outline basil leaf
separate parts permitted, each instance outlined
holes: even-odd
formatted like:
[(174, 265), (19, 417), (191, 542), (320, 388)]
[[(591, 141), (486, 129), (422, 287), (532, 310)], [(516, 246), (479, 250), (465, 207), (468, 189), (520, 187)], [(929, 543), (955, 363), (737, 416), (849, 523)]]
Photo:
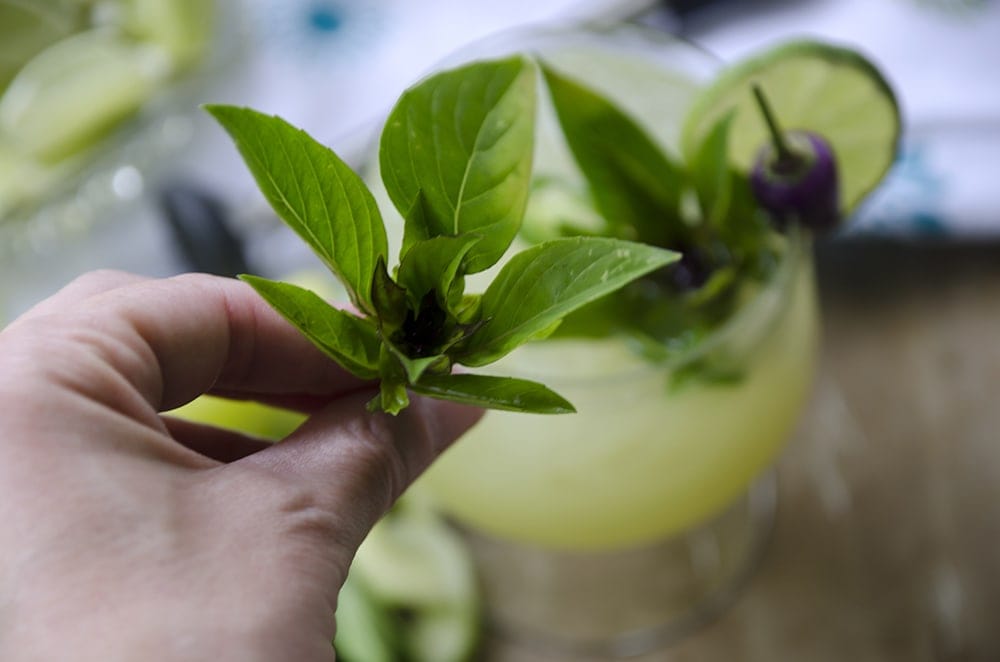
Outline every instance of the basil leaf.
[(401, 350), (393, 344), (384, 340), (384, 345), (395, 357), (399, 364), (403, 368), (407, 384), (415, 383), (429, 369), (433, 367), (438, 371), (449, 371), (451, 366), (447, 356), (443, 354), (425, 357), (413, 358), (408, 356)]
[(727, 217), (732, 191), (732, 181), (728, 157), (728, 149), (729, 133), (735, 112), (729, 112), (713, 125), (696, 151), (689, 165), (689, 170), (702, 213), (702, 217), (711, 224), (718, 225)]
[(400, 256), (401, 260), (413, 245), (419, 242), (429, 240), (433, 235), (433, 229), (429, 220), (432, 216), (432, 212), (422, 191), (418, 191), (415, 198), (403, 216), (404, 220), (404, 229)]
[(772, 230), (769, 218), (761, 209), (753, 193), (747, 175), (730, 168), (730, 176), (727, 212), (719, 228), (721, 239), (731, 253), (749, 256), (768, 251), (767, 240)]
[(732, 167), (728, 159), (728, 149), (734, 113), (730, 112), (715, 122), (695, 151), (689, 165), (690, 179), (694, 187), (704, 221), (710, 228), (705, 238), (714, 236), (715, 246), (711, 246), (707, 239), (702, 246), (713, 251), (724, 262), (746, 266), (746, 262), (756, 260), (760, 251), (766, 251), (765, 244), (771, 230), (766, 216), (761, 210), (752, 192), (747, 176)]
[(373, 274), (371, 299), (380, 325), (385, 333), (387, 327), (390, 332), (402, 325), (406, 317), (407, 307), (406, 291), (390, 277), (384, 260), (380, 256)]
[(453, 312), (457, 320), (463, 324), (473, 324), (481, 321), (481, 294), (465, 294), (458, 302)]
[(463, 343), (456, 359), (461, 363), (472, 366), (484, 365), (501, 357), (517, 346), (548, 330), (552, 324), (571, 312), (643, 275), (677, 260), (679, 254), (652, 246), (608, 238), (575, 237), (546, 242), (523, 251), (509, 260), (482, 295), (480, 315), (487, 322)]
[(608, 222), (616, 235), (658, 245), (672, 245), (684, 227), (680, 220), (680, 201), (684, 176), (683, 169), (669, 157), (637, 123), (609, 100), (592, 90), (558, 73), (550, 67), (543, 65), (542, 70), (560, 123), (568, 145), (590, 187), (595, 206)]
[(379, 375), (379, 356), (381, 343), (374, 325), (369, 321), (333, 307), (312, 291), (294, 285), (253, 276), (244, 275), (239, 278), (251, 286), (276, 310), (291, 323), (317, 347), (351, 373), (363, 379), (373, 379)]
[(440, 236), (416, 243), (412, 247), (402, 258), (397, 274), (397, 281), (405, 289), (414, 309), (418, 308), (423, 297), (430, 292), (436, 292), (440, 306), (453, 311), (458, 307), (464, 288), (460, 282), (456, 283), (456, 278), (461, 278), (463, 261), (469, 252), (482, 238), (478, 235), (462, 235), (460, 236)]
[(667, 387), (670, 393), (675, 394), (687, 387), (694, 384), (721, 387), (732, 387), (740, 384), (745, 377), (745, 369), (735, 364), (705, 358), (679, 366), (670, 372)]
[(549, 414), (575, 413), (575, 408), (561, 396), (541, 384), (527, 380), (515, 378), (473, 374), (461, 374), (433, 375), (427, 374), (411, 387), (414, 392), (431, 397), (477, 406), (510, 411)]
[(467, 273), (482, 271), (495, 264), (510, 245), (520, 226), (528, 194), (532, 157), (536, 95), (534, 67), (522, 56), (507, 59), (475, 63), (433, 76), (405, 92), (391, 112), (382, 133), (379, 153), (381, 174), (390, 198), (402, 214), (410, 214), (421, 194), (426, 201), (420, 221), (430, 229), (430, 236), (482, 233), (484, 239), (469, 252)]
[(382, 345), (379, 360), (380, 381), (379, 386), (379, 395), (367, 404), (368, 411), (383, 411), (395, 416), (409, 405), (409, 398), (406, 388), (407, 383), (405, 371), (388, 345)]
[(317, 254), (345, 285), (354, 304), (365, 313), (373, 312), (370, 296), (372, 275), (378, 258), (387, 256), (387, 239), (381, 216), (373, 196), (361, 179), (331, 150), (283, 120), (250, 109), (219, 105), (205, 107), (230, 134), (264, 195), (276, 212)]

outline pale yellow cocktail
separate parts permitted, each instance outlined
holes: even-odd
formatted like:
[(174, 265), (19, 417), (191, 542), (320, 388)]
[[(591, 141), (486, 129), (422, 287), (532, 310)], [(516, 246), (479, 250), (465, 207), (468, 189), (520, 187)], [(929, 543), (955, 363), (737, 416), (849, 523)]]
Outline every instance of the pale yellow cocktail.
[(575, 404), (578, 413), (561, 417), (492, 412), (432, 468), (422, 482), (444, 509), (464, 524), (495, 537), (548, 546), (580, 549), (613, 548), (645, 543), (677, 533), (712, 516), (739, 497), (785, 443), (807, 396), (813, 374), (818, 332), (816, 302), (808, 245), (790, 243), (779, 271), (711, 341), (715, 353), (730, 353), (741, 360), (744, 374), (734, 383), (689, 383), (670, 389), (670, 366), (649, 365), (620, 339), (541, 342), (526, 346), (496, 366), (505, 373), (542, 379)]
[[(727, 322), (689, 351), (659, 363), (640, 356), (626, 338), (549, 340), (529, 345), (484, 371), (538, 379), (571, 400), (579, 413), (559, 417), (492, 412), (432, 468), (422, 483), (448, 513), (467, 526), (496, 537), (552, 547), (576, 549), (618, 548), (665, 538), (709, 518), (742, 495), (785, 442), (803, 404), (813, 372), (817, 335), (816, 309), (809, 241), (801, 236), (776, 236), (778, 264), (765, 282), (746, 282), (741, 295), (745, 301)], [(614, 99), (662, 145), (676, 154), (680, 125), (694, 95), (717, 67), (714, 59), (686, 43), (649, 31), (620, 27), (612, 30), (539, 32), (485, 45), (477, 57), (523, 48)], [(536, 138), (535, 178), (543, 184), (529, 206), (522, 235), (535, 240), (541, 231), (537, 216), (570, 217), (583, 226), (588, 222), (584, 196), (550, 194), (548, 182), (572, 192), (582, 180), (543, 93)], [(727, 381), (699, 380), (671, 387), (674, 370), (705, 356), (734, 367), (739, 376)], [(567, 199), (565, 210), (537, 209), (557, 205)]]

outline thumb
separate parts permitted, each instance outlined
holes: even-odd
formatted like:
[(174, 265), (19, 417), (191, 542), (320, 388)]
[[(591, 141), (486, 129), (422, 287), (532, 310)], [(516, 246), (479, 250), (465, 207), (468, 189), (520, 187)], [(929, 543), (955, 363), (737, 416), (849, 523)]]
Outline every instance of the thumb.
[(430, 464), (443, 451), (479, 420), (483, 413), (481, 409), (440, 400), (411, 395), (411, 405), (397, 416), (368, 412), (364, 404), (375, 395), (367, 390), (340, 398), (315, 415), (282, 442), (228, 465), (230, 469), (249, 468), (263, 469), (293, 490), (305, 508), (315, 511), (328, 526), (337, 546), (354, 551), (377, 521), (404, 491)]

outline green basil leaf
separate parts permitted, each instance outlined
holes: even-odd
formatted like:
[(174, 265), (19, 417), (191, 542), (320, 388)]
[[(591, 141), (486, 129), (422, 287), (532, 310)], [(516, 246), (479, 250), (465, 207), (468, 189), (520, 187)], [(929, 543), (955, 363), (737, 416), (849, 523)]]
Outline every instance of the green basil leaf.
[(515, 378), (473, 374), (459, 374), (435, 375), (427, 374), (411, 387), (414, 392), (428, 396), (486, 408), (529, 413), (552, 414), (575, 413), (575, 407), (561, 396), (541, 384), (527, 380)]
[(404, 258), (411, 247), (417, 243), (430, 239), (435, 234), (430, 220), (433, 212), (429, 208), (427, 200), (422, 191), (418, 190), (414, 200), (407, 210), (403, 213), (404, 223), (404, 229), (400, 257), (400, 261)]
[(464, 342), (456, 359), (465, 365), (478, 366), (494, 361), (518, 346), (549, 329), (552, 324), (571, 312), (621, 287), (639, 277), (677, 260), (679, 254), (652, 246), (608, 238), (576, 237), (555, 240), (534, 246), (516, 255), (508, 261), (482, 295), (480, 315), (486, 323)]
[(407, 383), (412, 384), (418, 381), (427, 370), (433, 368), (445, 371), (450, 370), (450, 363), (446, 355), (442, 354), (426, 357), (413, 358), (408, 356), (393, 344), (386, 341), (385, 346), (395, 357), (399, 364), (403, 368)]
[(358, 175), (331, 150), (280, 118), (260, 113), (251, 109), (220, 105), (206, 107), (232, 137), (262, 192), (277, 213), (317, 254), (345, 285), (355, 306), (371, 314), (371, 278), (378, 258), (387, 256), (387, 239), (381, 216), (373, 196)]
[(680, 201), (685, 172), (648, 135), (641, 126), (604, 96), (558, 73), (548, 66), (543, 66), (542, 70), (567, 143), (582, 173), (588, 182), (595, 205), (617, 235), (657, 245), (671, 245), (685, 229), (680, 219)]
[(403, 324), (407, 311), (407, 292), (390, 277), (384, 260), (380, 255), (373, 274), (371, 300), (383, 332), (391, 332)]
[(677, 394), (690, 385), (713, 386), (721, 388), (739, 385), (745, 377), (745, 368), (728, 362), (705, 358), (675, 367), (669, 374), (667, 388), (670, 393)]
[(382, 411), (395, 416), (409, 405), (409, 398), (406, 387), (407, 381), (403, 368), (388, 345), (383, 345), (379, 356), (380, 388), (379, 395), (367, 404), (368, 411)]
[(459, 323), (467, 325), (471, 325), (476, 324), (481, 321), (481, 294), (465, 294), (458, 302), (453, 312)]
[(718, 120), (712, 127), (696, 151), (689, 165), (690, 176), (696, 192), (703, 218), (711, 224), (718, 225), (727, 217), (732, 191), (732, 181), (728, 157), (729, 132), (735, 112), (730, 112)]
[(425, 200), (420, 220), (428, 226), (431, 236), (481, 233), (485, 238), (468, 253), (468, 274), (484, 270), (496, 263), (510, 245), (520, 226), (528, 195), (533, 146), (536, 94), (535, 69), (523, 56), (500, 60), (474, 63), (430, 77), (404, 93), (391, 112), (382, 133), (379, 158), (382, 177), (391, 200), (402, 214), (410, 214), (421, 194)]
[(727, 291), (739, 285), (739, 273), (735, 266), (722, 266), (715, 270), (705, 283), (700, 287), (686, 295), (684, 303), (689, 306), (698, 306), (710, 304)]
[(373, 379), (379, 375), (380, 340), (373, 324), (369, 321), (333, 307), (319, 296), (311, 291), (288, 283), (274, 281), (254, 276), (246, 275), (239, 277), (251, 286), (276, 310), (291, 323), (317, 347), (351, 373), (363, 379)]
[(730, 181), (728, 185), (729, 191), (726, 215), (719, 227), (720, 237), (730, 252), (743, 255), (751, 255), (767, 250), (767, 239), (773, 230), (767, 214), (762, 211), (752, 191), (747, 175), (731, 168), (729, 174)]
[(462, 276), (463, 261), (469, 252), (482, 238), (478, 235), (461, 235), (459, 236), (440, 236), (416, 243), (411, 248), (402, 258), (397, 274), (397, 281), (405, 289), (414, 309), (418, 308), (423, 297), (428, 293), (433, 291), (437, 294), (439, 304), (443, 309), (456, 310), (464, 289), (460, 281), (456, 283)]

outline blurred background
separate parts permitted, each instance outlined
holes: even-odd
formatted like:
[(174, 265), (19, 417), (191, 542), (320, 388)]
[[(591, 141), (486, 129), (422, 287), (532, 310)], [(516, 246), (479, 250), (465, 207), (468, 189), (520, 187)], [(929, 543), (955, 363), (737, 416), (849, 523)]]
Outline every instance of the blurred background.
[[(274, 226), (236, 152), (198, 105), (211, 102), (236, 103), (278, 114), (325, 142), (359, 166), (384, 115), (399, 92), (458, 47), (495, 32), (525, 24), (638, 20), (690, 38), (727, 62), (788, 36), (821, 36), (859, 48), (883, 67), (896, 87), (908, 125), (898, 167), (844, 234), (992, 239), (1000, 233), (996, 179), (1000, 139), (1000, 90), (994, 69), (1000, 61), (1000, 9), (990, 0), (800, 0), (794, 1), (510, 0), (505, 3), (385, 0), (1, 0), (0, 19), (0, 246), (5, 286), (0, 291), (0, 318), (8, 319), (79, 272), (108, 265), (158, 276), (190, 269), (230, 272), (243, 267), (240, 252), (258, 272), (282, 272), (302, 256), (267, 232)], [(221, 236), (186, 237), (185, 232), (205, 232), (206, 222), (183, 222), (198, 213), (222, 221)]]
[[(819, 35), (860, 49), (881, 66), (897, 90), (906, 124), (902, 151), (891, 175), (844, 232), (816, 246), (825, 329), (822, 373), (810, 408), (780, 467), (782, 503), (771, 551), (745, 595), (724, 618), (660, 659), (1000, 660), (1000, 426), (1000, 83), (1000, 3), (992, 0), (464, 0), (0, 0), (0, 322), (4, 322), (86, 270), (111, 267), (160, 277), (191, 270), (230, 274), (247, 271), (278, 277), (313, 263), (306, 249), (270, 213), (228, 138), (198, 107), (205, 103), (237, 103), (284, 116), (361, 168), (382, 119), (399, 93), (453, 50), (497, 31), (534, 23), (639, 21), (689, 38), (728, 62), (783, 38)], [(544, 660), (486, 641), (488, 659)]]

